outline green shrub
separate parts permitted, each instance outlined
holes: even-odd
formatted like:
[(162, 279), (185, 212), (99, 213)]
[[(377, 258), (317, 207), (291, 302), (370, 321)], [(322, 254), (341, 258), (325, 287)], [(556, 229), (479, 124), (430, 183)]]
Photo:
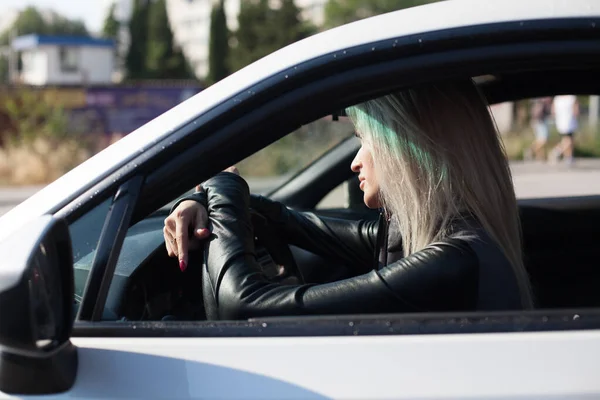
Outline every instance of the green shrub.
[(3, 147), (0, 153), (0, 181), (5, 184), (36, 184), (47, 183), (59, 177), (83, 161), (90, 156), (89, 143), (80, 135), (69, 131), (67, 116), (62, 106), (46, 100), (41, 91), (28, 88), (18, 88), (6, 93), (0, 98), (0, 111), (4, 116), (5, 122), (2, 126), (0, 134), (3, 139)]

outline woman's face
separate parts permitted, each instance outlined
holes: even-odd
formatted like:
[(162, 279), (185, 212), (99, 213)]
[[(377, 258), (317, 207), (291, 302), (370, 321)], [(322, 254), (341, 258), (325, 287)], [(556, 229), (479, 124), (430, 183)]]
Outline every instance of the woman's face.
[(373, 158), (370, 150), (366, 146), (362, 145), (351, 164), (351, 170), (356, 173), (357, 173), (360, 181), (360, 189), (364, 192), (363, 199), (366, 206), (373, 209), (381, 207), (379, 196), (379, 186), (374, 167)]

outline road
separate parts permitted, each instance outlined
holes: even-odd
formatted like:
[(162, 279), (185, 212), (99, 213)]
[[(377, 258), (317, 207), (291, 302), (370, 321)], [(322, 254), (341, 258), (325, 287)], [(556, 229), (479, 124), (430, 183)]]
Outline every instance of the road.
[[(532, 162), (511, 162), (511, 169), (516, 193), (518, 198), (553, 197), (591, 195), (596, 194), (600, 195), (600, 159), (579, 159), (572, 167), (562, 164), (554, 165)], [(23, 187), (0, 187), (0, 216), (42, 188), (42, 186), (27, 186)], [(254, 192), (263, 192), (267, 189), (277, 184), (281, 180), (269, 178), (271, 179), (249, 179), (249, 184)], [(324, 205), (332, 205), (339, 204), (343, 198), (343, 191), (339, 189), (324, 200)]]

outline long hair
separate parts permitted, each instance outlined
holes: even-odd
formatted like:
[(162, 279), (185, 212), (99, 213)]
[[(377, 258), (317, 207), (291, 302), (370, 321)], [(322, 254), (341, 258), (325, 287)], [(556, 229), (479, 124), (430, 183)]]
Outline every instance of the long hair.
[(371, 152), (380, 189), (379, 200), (401, 232), (404, 256), (415, 253), (435, 241), (449, 235), (452, 222), (458, 217), (468, 215), (475, 217), (504, 253), (515, 272), (524, 308), (531, 308), (533, 303), (529, 281), (522, 259), (521, 230), (516, 200), (509, 165), (494, 122), (486, 103), (472, 81), (468, 79), (427, 85), (397, 92), (348, 108), (347, 113), (363, 139), (363, 143)]

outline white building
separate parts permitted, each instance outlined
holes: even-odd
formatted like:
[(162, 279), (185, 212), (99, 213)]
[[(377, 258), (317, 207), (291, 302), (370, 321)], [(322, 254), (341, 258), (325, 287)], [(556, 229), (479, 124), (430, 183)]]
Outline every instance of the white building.
[[(214, 2), (211, 0), (167, 0), (166, 2), (168, 15), (176, 44), (180, 46), (186, 58), (194, 70), (197, 77), (203, 80), (208, 72), (208, 57), (210, 21), (211, 13)], [(237, 29), (237, 17), (239, 13), (240, 0), (225, 0), (225, 12), (229, 29), (233, 30)]]
[[(168, 14), (175, 41), (182, 49), (187, 59), (193, 67), (198, 78), (205, 78), (208, 72), (208, 65), (210, 18), (213, 5), (216, 0), (166, 0)], [(327, 0), (295, 0), (296, 5), (303, 10), (302, 17), (318, 26), (322, 25), (324, 18), (324, 10)], [(238, 28), (237, 20), (242, 0), (225, 0), (225, 11), (227, 19), (227, 24), (230, 30), (234, 31)], [(271, 0), (274, 6), (277, 6), (278, 0)]]
[(15, 38), (12, 42), (12, 49), (21, 53), (22, 65), (21, 73), (18, 78), (19, 82), (32, 85), (61, 85), (102, 84), (111, 83), (114, 66), (114, 43), (110, 40), (84, 37), (44, 36), (36, 35), (28, 35)]
[[(196, 76), (200, 79), (205, 78), (208, 72), (208, 53), (211, 11), (213, 6), (218, 0), (166, 0), (167, 11), (171, 28), (173, 32), (175, 43), (182, 48), (186, 58), (194, 69)], [(317, 26), (321, 26), (324, 21), (324, 11), (327, 0), (295, 0), (295, 4), (303, 10), (301, 16), (306, 20), (311, 22)], [(225, 10), (228, 28), (232, 31), (238, 30), (238, 16), (242, 0), (225, 0)], [(133, 0), (105, 0), (107, 9), (113, 3), (117, 3), (117, 18), (125, 23), (130, 17), (133, 6)], [(272, 6), (278, 6), (279, 0), (271, 0)], [(127, 38), (121, 38), (120, 42), (128, 42)]]
[(295, 0), (295, 4), (302, 10), (302, 17), (307, 21), (311, 22), (318, 27), (323, 26), (325, 19), (325, 6), (328, 0)]

